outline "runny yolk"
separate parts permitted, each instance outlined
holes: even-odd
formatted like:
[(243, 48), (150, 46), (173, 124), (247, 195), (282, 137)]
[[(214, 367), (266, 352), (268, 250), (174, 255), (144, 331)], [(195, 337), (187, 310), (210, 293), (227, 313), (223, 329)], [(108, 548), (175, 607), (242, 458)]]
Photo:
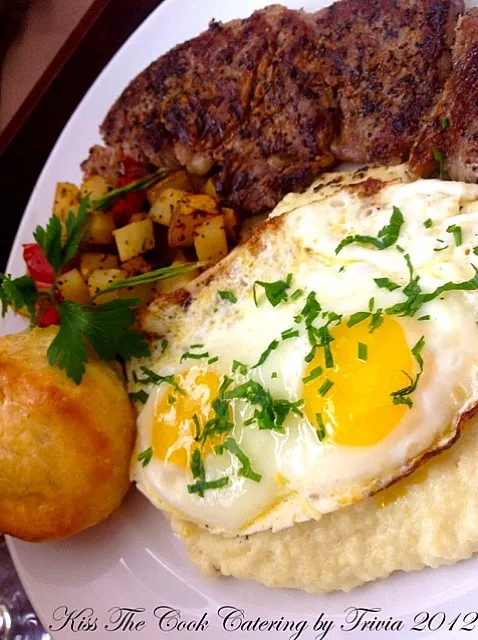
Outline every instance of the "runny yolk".
[[(157, 400), (153, 422), (152, 443), (155, 456), (161, 460), (185, 467), (189, 465), (192, 452), (199, 446), (195, 438), (197, 429), (194, 418), (195, 415), (202, 431), (206, 422), (215, 416), (211, 406), (212, 402), (219, 394), (220, 381), (216, 373), (197, 367), (192, 367), (188, 370), (175, 376), (174, 380), (183, 393), (169, 385), (163, 389)], [(213, 446), (220, 442), (213, 438), (209, 438), (201, 448), (201, 454), (206, 455), (212, 452)]]
[[(312, 425), (317, 426), (317, 414), (320, 414), (327, 433), (327, 439), (341, 445), (364, 446), (378, 443), (394, 430), (408, 409), (404, 404), (394, 405), (390, 394), (409, 385), (409, 381), (403, 372), (413, 375), (413, 357), (400, 324), (386, 315), (382, 325), (373, 332), (369, 334), (369, 322), (362, 322), (348, 329), (345, 322), (329, 331), (334, 339), (330, 346), (334, 362), (333, 368), (326, 369), (322, 347), (317, 350), (314, 358), (306, 367), (304, 377), (310, 375), (311, 371), (319, 366), (323, 368), (323, 374), (304, 385), (305, 412)], [(359, 359), (358, 350), (359, 341), (367, 346), (366, 361)], [(322, 397), (319, 392), (327, 378), (334, 384)]]

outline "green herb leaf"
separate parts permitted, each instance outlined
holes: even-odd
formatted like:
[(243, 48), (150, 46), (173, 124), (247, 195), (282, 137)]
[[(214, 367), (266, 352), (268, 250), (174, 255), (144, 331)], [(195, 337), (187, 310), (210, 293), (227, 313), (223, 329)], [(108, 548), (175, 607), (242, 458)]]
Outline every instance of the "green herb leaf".
[(390, 223), (382, 228), (378, 233), (377, 239), (371, 236), (357, 235), (347, 237), (340, 242), (335, 251), (336, 255), (345, 247), (353, 243), (371, 245), (380, 250), (382, 250), (391, 246), (397, 241), (402, 227), (404, 223), (404, 218), (400, 209), (394, 206), (391, 218)]
[(213, 364), (219, 360), (219, 358), (220, 357), (217, 356), (213, 357), (208, 360), (208, 364)]
[(153, 454), (153, 450), (151, 446), (149, 448), (141, 452), (137, 455), (137, 461), (142, 462), (142, 466), (145, 467), (151, 462)]
[(292, 279), (292, 274), (289, 274), (285, 281), (266, 282), (262, 281), (256, 281), (253, 286), (253, 294), (255, 305), (258, 306), (257, 295), (256, 288), (260, 286), (264, 289), (267, 299), (273, 307), (277, 306), (280, 302), (287, 300), (287, 292), (290, 287)]
[(279, 345), (279, 341), (277, 340), (273, 340), (269, 345), (266, 350), (262, 353), (259, 360), (256, 364), (252, 366), (252, 369), (256, 368), (262, 365), (266, 360), (272, 351), (274, 351)]
[(445, 167), (445, 161), (444, 156), (442, 152), (436, 148), (432, 148), (432, 153), (434, 160), (438, 163), (440, 176), (441, 179), (444, 179), (446, 174)]
[[(194, 479), (198, 478), (201, 482), (205, 482), (205, 470), (204, 466), (199, 449), (197, 447), (193, 453), (191, 458), (190, 467)], [(204, 489), (199, 488), (197, 492), (202, 498), (204, 495)]]
[(154, 372), (150, 369), (142, 365), (140, 368), (145, 377), (140, 379), (136, 376), (135, 382), (141, 384), (152, 384), (158, 386), (164, 383), (171, 385), (180, 395), (185, 395), (185, 391), (179, 387), (178, 383), (175, 380), (174, 375), (169, 375), (163, 376), (158, 374)]
[(369, 327), (369, 333), (372, 333), (371, 334), (383, 324), (384, 320), (383, 311), (382, 309), (378, 309), (377, 311), (373, 313), (371, 319)]
[(432, 219), (428, 218), (428, 219), (424, 221), (423, 226), (428, 229), (429, 228), (433, 225), (433, 223)]
[(440, 127), (441, 131), (445, 131), (447, 128), (451, 126), (451, 123), (449, 118), (447, 117), (442, 117), (440, 120)]
[(138, 390), (140, 391), (128, 393), (130, 398), (133, 402), (138, 402), (144, 404), (146, 403), (149, 397), (149, 395), (143, 390)]
[(359, 312), (352, 314), (347, 322), (347, 327), (352, 327), (371, 317), (372, 314), (369, 312)]
[(312, 381), (321, 376), (323, 372), (323, 368), (320, 366), (313, 368), (309, 375), (303, 378), (302, 377), (302, 381), (305, 385), (306, 384)]
[[(181, 363), (185, 360), (191, 359), (192, 360), (199, 360), (205, 358), (209, 358), (209, 352), (198, 353), (194, 353), (189, 351), (184, 353), (181, 357), (180, 361)], [(191, 345), (190, 348), (195, 348), (195, 345)]]
[(368, 349), (367, 345), (361, 342), (358, 342), (358, 359), (364, 362), (366, 362), (368, 358)]
[(199, 419), (196, 413), (195, 413), (192, 418), (195, 428), (195, 435), (194, 439), (197, 441), (201, 440), (200, 439), (201, 429)]
[(237, 458), (241, 464), (241, 466), (238, 472), (240, 476), (248, 478), (258, 483), (262, 477), (261, 475), (253, 471), (250, 461), (248, 457), (233, 438), (228, 438), (221, 448), (227, 450)]
[(282, 340), (285, 340), (300, 336), (299, 335), (299, 331), (295, 329), (289, 328), (291, 329), (286, 330), (281, 333), (281, 336)]
[(318, 426), (316, 430), (317, 435), (318, 439), (322, 442), (325, 439), (326, 435), (326, 431), (325, 426), (323, 422), (322, 415), (321, 413), (316, 413), (316, 421)]
[(461, 245), (462, 243), (462, 229), (459, 225), (453, 224), (455, 225), (451, 225), (445, 230), (449, 233), (452, 233), (454, 237), (455, 243), (457, 247)]
[(22, 276), (13, 280), (9, 275), (0, 274), (0, 301), (2, 306), (1, 313), (4, 318), (10, 305), (14, 311), (19, 311), (23, 308), (26, 307), (30, 315), (30, 327), (34, 327), (35, 321), (36, 302), (39, 295), (33, 279), (29, 276)]
[(388, 278), (386, 277), (382, 277), (384, 278), (378, 278), (374, 279), (374, 281), (377, 285), (380, 288), (385, 289), (389, 291), (393, 291), (400, 288), (400, 285), (397, 284), (392, 281)]
[(84, 373), (87, 360), (87, 354), (86, 343), (89, 343), (100, 359), (107, 361), (112, 360), (119, 356), (127, 361), (134, 357), (140, 358), (150, 355), (149, 347), (142, 333), (128, 329), (135, 323), (135, 315), (130, 306), (137, 301), (129, 299), (118, 299), (99, 305), (81, 305), (71, 301), (65, 301), (57, 307), (60, 317), (60, 328), (49, 348), (47, 354), (49, 363), (65, 370), (69, 377), (79, 384)]
[(325, 396), (332, 387), (334, 383), (329, 379), (326, 379), (319, 389), (318, 393), (321, 397), (325, 397)]
[(238, 370), (241, 375), (246, 375), (248, 371), (248, 367), (244, 364), (239, 361), (235, 360), (233, 360), (232, 367), (232, 373), (234, 373)]
[(195, 484), (187, 486), (188, 492), (191, 494), (197, 493), (203, 497), (205, 491), (209, 490), (222, 488), (227, 485), (229, 481), (229, 477), (225, 476), (216, 480), (210, 481), (197, 481)]
[(218, 293), (221, 299), (226, 300), (234, 304), (237, 302), (237, 297), (230, 291), (223, 290), (219, 290)]

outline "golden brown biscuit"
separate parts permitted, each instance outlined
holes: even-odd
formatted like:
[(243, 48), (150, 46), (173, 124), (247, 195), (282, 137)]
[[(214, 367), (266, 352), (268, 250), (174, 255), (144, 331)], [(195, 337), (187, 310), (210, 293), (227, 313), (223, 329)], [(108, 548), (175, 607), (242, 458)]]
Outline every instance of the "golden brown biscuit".
[(45, 354), (58, 329), (53, 327), (46, 329), (36, 329), (0, 338), (0, 531), (30, 541), (44, 541), (69, 536), (103, 520), (119, 506), (129, 486), (129, 466), (135, 435), (135, 414), (127, 394), (116, 373), (105, 363), (92, 359), (88, 363), (81, 385), (77, 385), (62, 371), (49, 365)]

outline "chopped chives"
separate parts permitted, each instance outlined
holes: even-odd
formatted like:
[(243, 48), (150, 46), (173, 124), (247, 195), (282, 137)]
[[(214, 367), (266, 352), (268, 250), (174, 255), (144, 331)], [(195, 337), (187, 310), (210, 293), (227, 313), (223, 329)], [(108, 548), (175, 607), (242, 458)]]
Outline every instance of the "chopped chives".
[(320, 388), (319, 387), (318, 394), (323, 397), (324, 397), (332, 387), (334, 383), (329, 379), (326, 379)]
[(366, 362), (368, 357), (368, 349), (367, 345), (361, 342), (358, 342), (358, 359), (364, 362)]

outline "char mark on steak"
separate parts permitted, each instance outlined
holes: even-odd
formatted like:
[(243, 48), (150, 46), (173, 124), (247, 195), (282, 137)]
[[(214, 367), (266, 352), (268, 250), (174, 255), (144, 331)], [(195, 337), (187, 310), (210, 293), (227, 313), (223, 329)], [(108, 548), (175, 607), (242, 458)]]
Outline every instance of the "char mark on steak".
[(440, 164), (436, 159), (443, 157), (442, 170), (446, 176), (454, 180), (473, 182), (478, 182), (478, 9), (469, 9), (462, 18), (458, 27), (456, 43), (453, 53), (453, 70), (446, 84), (441, 98), (422, 129), (412, 149), (410, 160), (410, 168), (416, 174), (422, 177), (439, 176)]
[[(214, 21), (206, 32), (163, 55), (132, 81), (108, 113), (101, 129), (107, 147), (116, 148), (138, 160), (173, 169), (184, 166), (192, 173), (204, 174), (212, 170), (216, 171), (219, 196), (232, 206), (256, 213), (272, 208), (288, 191), (305, 189), (320, 172), (338, 160), (393, 163), (405, 159), (423, 118), (435, 103), (450, 68), (454, 28), (464, 0), (343, 0), (313, 15), (273, 5), (252, 14), (249, 18), (221, 24)], [(88, 174), (92, 165), (87, 161), (84, 167)]]

